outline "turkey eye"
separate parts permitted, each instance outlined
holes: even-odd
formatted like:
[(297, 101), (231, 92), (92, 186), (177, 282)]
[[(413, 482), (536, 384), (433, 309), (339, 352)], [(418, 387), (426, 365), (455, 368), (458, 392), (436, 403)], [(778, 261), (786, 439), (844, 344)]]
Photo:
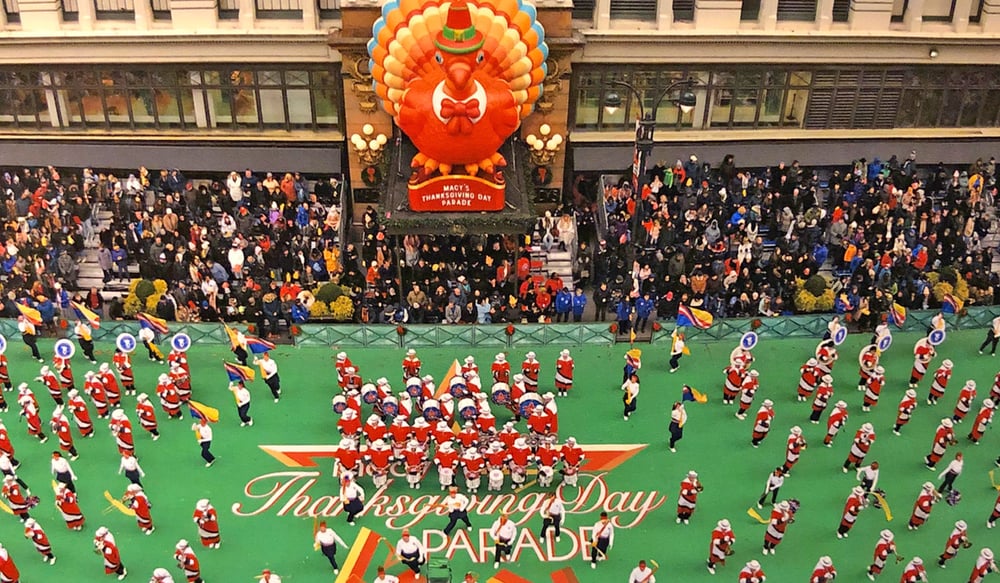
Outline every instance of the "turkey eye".
[(479, 52), (476, 57), (476, 61), (477, 63), (481, 63), (485, 60), (485, 56), (483, 52)]
[(435, 61), (439, 64), (443, 64), (444, 60), (442, 55), (438, 52), (434, 54)]

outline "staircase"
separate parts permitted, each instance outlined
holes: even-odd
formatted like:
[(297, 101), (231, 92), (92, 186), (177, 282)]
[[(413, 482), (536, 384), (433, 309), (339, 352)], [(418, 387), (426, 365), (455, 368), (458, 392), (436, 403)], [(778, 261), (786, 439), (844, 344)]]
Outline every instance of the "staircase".
[[(539, 219), (535, 224), (532, 236), (532, 244), (527, 248), (530, 254), (530, 273), (536, 283), (541, 283), (548, 279), (549, 274), (555, 272), (562, 280), (569, 291), (574, 291), (574, 285), (572, 255), (569, 250), (561, 251), (559, 238), (555, 236), (555, 241), (548, 252), (541, 243), (544, 234), (541, 230), (541, 220)], [(548, 290), (553, 294), (560, 290)]]
[[(79, 289), (86, 291), (93, 287), (100, 291), (106, 300), (112, 296), (127, 293), (129, 285), (128, 281), (113, 280), (107, 284), (103, 282), (103, 272), (98, 263), (98, 253), (96, 240), (88, 242), (81, 256), (77, 284)], [(109, 228), (110, 228), (112, 213), (102, 208), (92, 215), (97, 219), (94, 229), (96, 235)], [(138, 265), (134, 263), (129, 266), (130, 278), (138, 277), (139, 269)]]

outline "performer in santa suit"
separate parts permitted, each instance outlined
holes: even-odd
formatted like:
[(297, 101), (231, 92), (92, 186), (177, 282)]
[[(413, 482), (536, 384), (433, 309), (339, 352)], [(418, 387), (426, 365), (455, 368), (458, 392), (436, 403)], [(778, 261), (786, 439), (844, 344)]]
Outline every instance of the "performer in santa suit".
[(917, 395), (914, 389), (908, 389), (905, 393), (898, 406), (897, 415), (893, 430), (894, 435), (900, 435), (900, 429), (909, 422), (917, 405)]
[(747, 562), (738, 575), (738, 583), (764, 583), (766, 580), (766, 575), (762, 569), (760, 564), (757, 560), (752, 560)]
[(208, 499), (201, 499), (196, 504), (195, 510), (193, 514), (193, 520), (197, 526), (200, 539), (203, 546), (209, 548), (218, 549), (221, 545), (221, 539), (217, 512)]
[(414, 422), (412, 429), (413, 438), (417, 440), (421, 446), (425, 448), (429, 444), (432, 428), (423, 417), (418, 417)]
[(439, 447), (446, 442), (450, 442), (455, 439), (455, 435), (452, 429), (445, 420), (439, 420), (431, 432), (434, 440), (435, 446)]
[(168, 365), (172, 366), (175, 362), (178, 363), (190, 376), (190, 369), (185, 351), (179, 351), (175, 348), (173, 348), (167, 357)]
[(64, 390), (75, 388), (75, 382), (70, 359), (54, 355), (53, 358), (53, 368), (57, 374), (59, 386)]
[(802, 450), (807, 447), (806, 441), (802, 436), (802, 430), (799, 426), (794, 426), (790, 429), (790, 433), (786, 441), (786, 457), (782, 467), (783, 472), (786, 476), (790, 476), (790, 471), (799, 460)]
[(469, 355), (464, 360), (464, 362), (460, 369), (460, 374), (464, 376), (465, 374), (470, 372), (474, 372), (478, 373), (478, 367), (473, 356)]
[(26, 489), (19, 484), (16, 477), (11, 475), (5, 475), (3, 479), (3, 484), (0, 488), (0, 494), (7, 500), (7, 504), (15, 516), (17, 516), (23, 522), (30, 518), (29, 511), (29, 503), (25, 493)]
[(92, 437), (93, 433), (93, 426), (87, 406), (84, 400), (80, 396), (78, 391), (74, 389), (67, 394), (68, 398), (68, 406), (74, 418), (74, 422), (79, 432), (82, 437)]
[(957, 444), (953, 430), (953, 421), (949, 418), (944, 418), (940, 423), (937, 429), (936, 429), (931, 451), (925, 458), (925, 465), (930, 469), (934, 469), (936, 465), (945, 454), (949, 446)]
[(57, 437), (59, 441), (59, 446), (61, 450), (68, 453), (71, 460), (76, 460), (79, 456), (74, 444), (73, 438), (68, 420), (63, 413), (63, 406), (56, 406), (53, 412), (52, 418), (50, 420), (50, 427), (52, 431)]
[(346, 392), (355, 391), (359, 391), (363, 384), (362, 377), (359, 375), (356, 367), (352, 366), (344, 368), (344, 385), (343, 390)]
[(350, 368), (356, 368), (349, 358), (346, 352), (339, 352), (335, 358), (335, 370), (337, 371), (338, 385), (342, 390), (346, 387), (347, 369)]
[(977, 395), (976, 384), (974, 380), (968, 380), (961, 390), (954, 409), (952, 418), (954, 422), (962, 422), (970, 410)]
[(98, 528), (95, 533), (94, 546), (98, 553), (102, 555), (106, 575), (117, 574), (119, 580), (124, 580), (128, 572), (121, 560), (120, 553), (113, 535), (109, 532), (107, 528), (102, 526)]
[(547, 392), (542, 395), (541, 396), (543, 404), (543, 412), (547, 420), (550, 435), (554, 435), (558, 434), (559, 427), (558, 418), (558, 406), (553, 394), (552, 392)]
[(978, 556), (973, 569), (969, 577), (969, 583), (984, 583), (985, 579), (988, 574), (1000, 571), (994, 560), (994, 556), (992, 550), (988, 548), (983, 548)]
[(948, 538), (944, 549), (938, 560), (938, 566), (944, 568), (947, 562), (955, 558), (960, 548), (967, 548), (972, 545), (969, 541), (967, 532), (968, 526), (964, 521), (960, 520), (955, 523), (954, 528)]
[(514, 422), (506, 422), (503, 427), (497, 435), (497, 438), (501, 441), (505, 448), (510, 449), (513, 445), (515, 440), (520, 437), (520, 433), (514, 426)]
[(334, 454), (335, 461), (334, 466), (333, 477), (339, 478), (345, 475), (358, 472), (361, 459), (361, 455), (354, 440), (348, 437), (344, 437), (340, 441), (337, 449)]
[(984, 400), (982, 406), (975, 419), (968, 437), (972, 442), (978, 445), (980, 440), (993, 419), (995, 404), (993, 400), (988, 398)]
[(104, 419), (108, 417), (110, 408), (104, 386), (97, 374), (92, 371), (85, 372), (84, 392), (91, 400), (94, 405), (98, 419)]
[(728, 520), (724, 519), (719, 521), (711, 533), (709, 555), (706, 563), (707, 569), (711, 574), (715, 574), (716, 565), (725, 566), (727, 557), (732, 554), (731, 548), (736, 539)]
[(756, 392), (759, 387), (759, 372), (755, 370), (751, 370), (745, 377), (741, 387), (740, 400), (738, 410), (735, 416), (741, 420), (745, 419), (746, 413), (752, 405)]
[(698, 478), (698, 474), (694, 470), (688, 472), (687, 477), (681, 482), (679, 495), (677, 505), (677, 523), (689, 524), (689, 521), (696, 508), (698, 494), (704, 489)]
[(506, 359), (506, 355), (503, 353), (498, 353), (495, 357), (495, 359), (491, 366), (491, 370), (494, 383), (501, 383), (510, 384), (510, 364)]
[(528, 352), (522, 364), (521, 373), (524, 377), (525, 388), (530, 392), (537, 392), (540, 368), (540, 363), (537, 361), (535, 352)]
[(467, 489), (470, 493), (475, 494), (480, 486), (482, 476), (484, 472), (485, 460), (476, 448), (468, 448), (463, 453), (459, 461), (463, 469)]
[(172, 419), (183, 419), (183, 414), (181, 411), (181, 402), (179, 394), (176, 388), (170, 378), (168, 374), (160, 374), (156, 388), (162, 410)]
[(900, 583), (908, 583), (927, 582), (928, 580), (925, 568), (924, 568), (922, 559), (919, 557), (914, 557), (904, 568), (900, 581)]
[(439, 402), (441, 410), (441, 417), (449, 424), (453, 422), (455, 417), (455, 407), (454, 398), (451, 394), (446, 392), (440, 396)]
[(110, 433), (114, 436), (118, 450), (121, 455), (135, 455), (134, 438), (131, 423), (126, 416), (123, 410), (116, 409), (112, 412), (109, 424)]
[(146, 535), (150, 535), (155, 529), (151, 515), (151, 503), (140, 485), (136, 484), (130, 484), (125, 492), (124, 497), (127, 506), (134, 511), (137, 524), (140, 529)]
[(909, 388), (915, 389), (917, 385), (926, 373), (929, 364), (936, 355), (936, 351), (930, 343), (928, 338), (920, 338), (914, 346), (914, 361), (909, 382)]
[(514, 441), (513, 445), (509, 450), (509, 466), (512, 483), (510, 488), (515, 489), (523, 485), (526, 479), (528, 465), (535, 459), (525, 438), (521, 437)]
[(14, 457), (15, 451), (14, 447), (9, 437), (9, 434), (5, 425), (0, 418), (0, 454), (6, 454), (10, 459), (12, 465), (19, 466), (20, 462)]
[(412, 431), (405, 416), (397, 415), (393, 420), (392, 424), (388, 428), (390, 438), (393, 448), (395, 457), (399, 456), (409, 440)]
[(5, 354), (0, 353), (0, 383), (3, 391), (10, 391), (13, 387), (10, 377), (8, 367), (8, 361)]
[(827, 433), (823, 440), (826, 447), (832, 447), (832, 443), (834, 438), (845, 425), (849, 417), (847, 409), (847, 403), (844, 401), (838, 401), (835, 405), (835, 407), (828, 418), (827, 425)]
[(811, 396), (819, 382), (820, 374), (818, 367), (818, 361), (814, 358), (810, 358), (805, 364), (800, 367), (800, 377), (797, 389), (797, 400), (800, 402), (806, 402)]
[(810, 583), (830, 583), (836, 578), (837, 572), (829, 556), (822, 556), (819, 560), (815, 567), (810, 579)]
[(882, 388), (885, 382), (885, 369), (881, 366), (877, 366), (869, 376), (867, 380), (863, 402), (862, 410), (866, 412), (870, 411), (871, 407), (877, 405)]
[(42, 560), (50, 564), (55, 564), (56, 558), (53, 553), (50, 542), (47, 535), (39, 524), (33, 519), (29, 518), (24, 523), (24, 537), (31, 540), (37, 552), (42, 555)]
[(752, 435), (751, 445), (755, 448), (759, 447), (760, 443), (767, 437), (775, 414), (773, 408), (773, 402), (769, 399), (765, 399), (762, 404), (756, 415)]
[(454, 450), (451, 441), (445, 441), (439, 445), (433, 459), (433, 463), (437, 468), (441, 492), (453, 485), (454, 481), (455, 471), (458, 466), (458, 452)]
[(881, 573), (884, 568), (889, 555), (897, 553), (896, 546), (894, 542), (894, 535), (890, 530), (886, 529), (881, 531), (879, 540), (876, 544), (873, 555), (873, 563), (867, 568), (867, 576), (871, 581), (875, 581), (877, 576)]
[(866, 495), (864, 489), (859, 486), (855, 486), (846, 501), (837, 534), (838, 539), (847, 538), (851, 529), (853, 528), (860, 513), (866, 507)]
[(96, 376), (101, 381), (109, 403), (113, 407), (117, 407), (120, 403), (120, 389), (117, 380), (108, 363), (102, 363), (99, 368), (99, 372)]
[(159, 440), (158, 424), (155, 413), (155, 410), (146, 393), (141, 393), (137, 396), (136, 409), (136, 414), (142, 428), (151, 434), (153, 441)]
[(187, 403), (191, 398), (192, 392), (189, 373), (178, 363), (176, 362), (171, 364), (168, 374), (175, 388), (182, 403)]
[(573, 437), (569, 437), (560, 450), (560, 458), (563, 464), (561, 472), (563, 475), (563, 483), (570, 486), (576, 486), (579, 471), (585, 459), (585, 454), (581, 448)]
[(856, 470), (860, 467), (876, 439), (876, 435), (872, 424), (868, 423), (864, 423), (856, 433), (849, 452), (842, 469), (844, 473), (848, 472), (852, 464)]
[(402, 379), (404, 383), (409, 379), (415, 377), (420, 378), (421, 362), (414, 349), (408, 349), (405, 356), (402, 361)]
[(551, 486), (554, 476), (555, 471), (554, 469), (559, 460), (559, 453), (552, 445), (549, 441), (543, 441), (535, 452), (535, 461), (538, 467), (537, 479), (540, 487), (546, 488)]
[[(136, 395), (136, 390), (134, 380), (134, 372), (132, 368), (131, 358), (130, 354), (122, 351), (117, 347), (113, 357), (113, 363), (118, 373), (120, 381), (126, 395)], [(172, 351), (169, 359), (171, 363), (175, 362), (175, 351)], [(186, 367), (186, 358), (182, 355), (185, 353), (178, 353), (183, 359)]]
[(346, 408), (337, 423), (337, 427), (342, 437), (350, 438), (356, 440), (360, 438), (362, 431), (362, 425), (357, 413), (353, 408)]
[(496, 417), (488, 410), (480, 413), (476, 419), (476, 426), (481, 434), (491, 436), (496, 434)]
[(62, 388), (59, 379), (53, 371), (52, 372), (48, 366), (43, 366), (40, 370), (40, 376), (34, 379), (44, 384), (54, 402), (58, 405), (63, 404), (62, 393)]
[(946, 359), (936, 371), (930, 388), (927, 400), (927, 405), (934, 405), (943, 397), (953, 372), (953, 364), (951, 360)]
[(174, 558), (177, 563), (178, 568), (182, 569), (188, 583), (203, 583), (200, 573), (200, 563), (196, 555), (185, 539), (181, 539), (175, 546)]
[(460, 431), (457, 437), (462, 450), (464, 451), (471, 448), (475, 448), (478, 446), (479, 438), (479, 433), (472, 421), (466, 421), (463, 427)]
[(392, 450), (383, 439), (375, 439), (365, 451), (364, 459), (367, 471), (372, 477), (373, 483), (376, 488), (381, 488), (387, 484), (390, 466), (394, 458)]
[(879, 351), (876, 345), (870, 345), (863, 348), (859, 358), (859, 372), (858, 391), (864, 391), (868, 383), (869, 378), (879, 364)]
[(20, 583), (20, 573), (8, 551), (1, 543), (0, 546), (0, 583)]
[(769, 554), (774, 555), (776, 547), (782, 542), (787, 527), (794, 519), (794, 515), (791, 509), (791, 504), (787, 501), (780, 501), (772, 510), (769, 522), (764, 537), (763, 554)]
[(27, 432), (29, 435), (38, 439), (40, 443), (45, 443), (49, 437), (42, 431), (42, 423), (39, 416), (36, 402), (28, 396), (24, 396), (19, 399), (18, 403), (21, 408), (20, 416), (26, 420)]
[(65, 522), (68, 529), (78, 531), (82, 530), (85, 520), (84, 516), (79, 506), (77, 494), (69, 489), (64, 483), (57, 482), (55, 488), (55, 505), (60, 512)]
[(811, 406), (812, 412), (810, 415), (810, 421), (814, 424), (818, 424), (821, 417), (833, 395), (834, 391), (833, 384), (833, 378), (828, 374), (821, 376), (821, 380), (816, 390), (814, 399)]
[(371, 414), (363, 426), (363, 431), (365, 439), (368, 443), (373, 443), (374, 441), (386, 438), (388, 431), (384, 421), (376, 414)]
[(559, 357), (556, 362), (555, 386), (560, 397), (566, 397), (573, 384), (573, 375), (574, 363), (569, 350), (562, 350)]
[(926, 481), (923, 485), (920, 493), (914, 505), (912, 513), (907, 526), (909, 530), (915, 530), (925, 523), (931, 512), (934, 506), (940, 498), (935, 489), (932, 483)]
[(427, 468), (427, 455), (426, 451), (416, 439), (411, 439), (408, 443), (406, 448), (402, 453), (406, 474), (407, 481), (411, 489), (419, 489), (420, 485)]
[(816, 358), (818, 362), (818, 367), (821, 375), (831, 375), (832, 369), (839, 357), (834, 341), (830, 340), (822, 341), (816, 349)]
[(727, 405), (732, 404), (740, 393), (745, 379), (748, 373), (741, 363), (738, 361), (727, 366), (724, 370), (726, 376), (723, 388), (723, 395), (722, 402)]

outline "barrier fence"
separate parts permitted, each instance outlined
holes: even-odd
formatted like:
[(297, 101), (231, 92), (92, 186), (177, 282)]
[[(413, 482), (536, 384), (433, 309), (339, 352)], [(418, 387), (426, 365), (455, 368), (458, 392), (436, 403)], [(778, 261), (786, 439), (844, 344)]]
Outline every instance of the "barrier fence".
[[(457, 325), (433, 325), (415, 324), (400, 328), (392, 325), (311, 324), (297, 325), (298, 333), (294, 338), (295, 345), (358, 348), (442, 347), (457, 346), (511, 348), (518, 345), (611, 345), (623, 339), (611, 331), (611, 322), (600, 323)], [(761, 338), (822, 337), (832, 314), (763, 318), (716, 319), (709, 329), (686, 328), (687, 341), (736, 340), (747, 331), (754, 330)], [(945, 315), (950, 330), (985, 329), (995, 317), (1000, 316), (1000, 306), (967, 307), (962, 314)], [(188, 334), (193, 343), (228, 344), (228, 337), (222, 325), (213, 323), (173, 323), (169, 323), (170, 335), (180, 332)], [(126, 332), (137, 335), (140, 323), (133, 321), (105, 321), (92, 333), (95, 341), (113, 341), (120, 334)], [(910, 311), (902, 328), (892, 328), (905, 332), (926, 330), (937, 311)], [(672, 321), (660, 321), (661, 330), (652, 333), (651, 344), (671, 343)], [(0, 318), (0, 333), (9, 339), (20, 338), (16, 320)], [(72, 336), (72, 324), (58, 331), (58, 336)]]

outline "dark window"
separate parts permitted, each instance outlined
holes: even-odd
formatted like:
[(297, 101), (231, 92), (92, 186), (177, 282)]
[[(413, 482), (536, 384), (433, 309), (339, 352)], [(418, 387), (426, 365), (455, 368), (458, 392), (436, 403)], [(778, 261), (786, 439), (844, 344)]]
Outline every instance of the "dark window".
[(3, 9), (6, 15), (8, 23), (20, 23), (19, 6), (18, 0), (3, 0)]
[(741, 21), (756, 21), (759, 19), (760, 5), (760, 0), (743, 0), (741, 7)]
[(596, 7), (596, 0), (574, 0), (573, 5), (572, 18), (576, 20), (581, 20), (589, 22), (593, 22), (594, 16), (594, 11)]
[(694, 14), (695, 4), (694, 0), (672, 0), (673, 14), (673, 20), (676, 22), (690, 22), (694, 20)]
[(655, 21), (657, 12), (657, 0), (610, 0), (611, 4), (610, 11), (610, 17), (613, 19), (620, 19), (650, 21)]
[(782, 21), (815, 21), (817, 8), (817, 0), (778, 0), (777, 15), (777, 20)]
[(266, 19), (302, 19), (302, 14), (300, 0), (255, 0), (257, 18)]
[(832, 20), (835, 22), (847, 22), (849, 19), (851, 0), (834, 0), (832, 15)]

